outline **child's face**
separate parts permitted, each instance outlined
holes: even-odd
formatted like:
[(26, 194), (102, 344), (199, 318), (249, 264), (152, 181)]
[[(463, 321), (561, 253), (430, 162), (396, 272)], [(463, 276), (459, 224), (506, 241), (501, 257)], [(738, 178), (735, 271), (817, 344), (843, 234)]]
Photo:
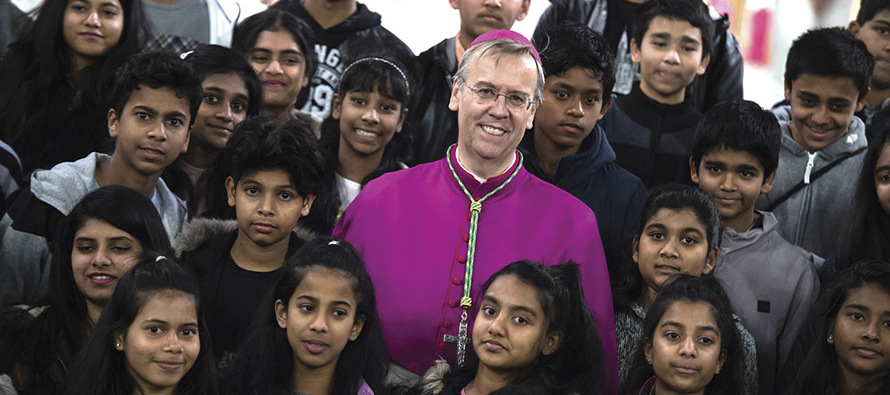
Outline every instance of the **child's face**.
[(235, 127), (246, 118), (249, 99), (247, 88), (243, 80), (235, 73), (227, 74), (211, 74), (206, 76), (202, 83), (203, 99), (198, 111), (193, 127), (191, 142), (194, 149), (199, 147), (206, 151), (217, 152), (223, 150)]
[(886, 214), (890, 215), (890, 144), (885, 144), (880, 154), (874, 170), (875, 182), (878, 198), (880, 204)]
[(149, 297), (125, 333), (115, 334), (115, 349), (124, 352), (128, 372), (144, 393), (171, 393), (180, 380), (193, 366), (201, 350), (198, 330), (197, 305), (193, 296), (178, 291), (166, 290)]
[(228, 205), (235, 208), (240, 237), (244, 236), (257, 246), (266, 247), (281, 243), (288, 243), (290, 234), (300, 218), (308, 214), (315, 196), (309, 195), (305, 198), (300, 196), (290, 177), (289, 173), (282, 169), (257, 170), (243, 174), (236, 186), (231, 176), (226, 179), (226, 188), (228, 195)]
[(579, 67), (574, 67), (561, 74), (552, 74), (545, 79), (543, 95), (543, 102), (539, 105), (534, 123), (535, 127), (535, 134), (537, 139), (545, 139), (558, 148), (579, 148), (582, 142), (591, 132), (595, 125), (605, 114), (610, 105), (604, 103), (602, 80), (594, 74), (592, 70)]
[(792, 121), (790, 127), (792, 138), (805, 149), (812, 153), (820, 150), (843, 137), (851, 123), (855, 112), (861, 110), (863, 104), (859, 99), (859, 92), (852, 78), (848, 77), (826, 77), (803, 73), (789, 85), (785, 85), (785, 98), (790, 101)]
[(103, 221), (91, 218), (86, 220), (83, 225), (75, 232), (71, 256), (71, 264), (76, 286), (84, 296), (87, 302), (100, 307), (104, 307), (110, 299), (119, 279), (136, 264), (142, 253), (141, 243), (132, 235)]
[(890, 10), (885, 9), (876, 13), (874, 17), (861, 26), (855, 21), (850, 22), (849, 29), (852, 34), (858, 39), (864, 42), (875, 61), (871, 85), (885, 90), (890, 84)]
[(726, 354), (721, 348), (722, 340), (720, 331), (709, 304), (701, 301), (693, 302), (687, 300), (676, 302), (666, 311), (657, 325), (651, 339), (646, 340), (644, 352), (654, 369), (656, 378), (656, 393), (681, 393), (686, 394), (701, 393), (724, 363)]
[(767, 193), (771, 188), (776, 172), (766, 175), (759, 160), (749, 152), (733, 150), (720, 147), (712, 150), (702, 156), (699, 167), (695, 168), (695, 162), (690, 157), (691, 180), (712, 197), (718, 210), (722, 225), (743, 231), (751, 226), (753, 222), (754, 204), (761, 193)]
[(361, 156), (382, 155), (384, 149), (396, 133), (400, 133), (406, 113), (398, 101), (386, 97), (376, 91), (370, 92), (348, 91), (343, 99), (335, 94), (333, 104), (332, 117), (339, 120), (340, 134), (340, 148), (346, 148)]
[(63, 15), (62, 26), (63, 37), (68, 46), (69, 55), (74, 59), (85, 61), (87, 65), (92, 59), (102, 56), (118, 44), (124, 27), (124, 10), (118, 0), (69, 0)]
[(355, 280), (342, 271), (316, 267), (309, 269), (291, 297), (289, 301), (276, 300), (275, 305), (276, 318), (279, 326), (287, 332), (288, 341), (292, 350), (295, 365), (308, 370), (314, 370), (326, 367), (335, 367), (340, 354), (349, 341), (357, 339), (363, 329), (364, 316), (357, 316), (358, 301), (354, 290)]
[(866, 283), (862, 287), (852, 290), (844, 302), (829, 329), (829, 338), (825, 340), (834, 346), (843, 377), (871, 378), (886, 375), (890, 370), (890, 295), (880, 287), (871, 283)]
[(124, 106), (121, 114), (117, 114), (114, 109), (108, 111), (108, 127), (110, 136), (117, 139), (113, 156), (124, 162), (133, 170), (143, 175), (158, 175), (182, 153), (187, 150), (189, 139), (190, 106), (187, 98), (177, 96), (172, 89), (165, 87), (155, 89), (141, 85), (138, 89), (134, 90)]
[(685, 208), (681, 210), (660, 209), (646, 224), (641, 235), (634, 239), (633, 261), (637, 263), (644, 281), (651, 290), (657, 292), (668, 279), (677, 274), (687, 274), (698, 276), (709, 273), (713, 269), (716, 258), (716, 250), (709, 250), (706, 229), (691, 208)]
[(502, 0), (498, 1), (480, 0), (449, 0), (451, 7), (460, 11), (461, 31), (469, 35), (472, 39), (491, 30), (500, 29), (510, 29), (515, 22), (523, 20), (527, 15), (531, 0)]
[(294, 106), (301, 90), (308, 84), (310, 76), (305, 75), (306, 61), (305, 56), (291, 34), (285, 28), (274, 31), (267, 30), (260, 33), (253, 48), (248, 57), (249, 62), (257, 73), (263, 85), (263, 106), (273, 108), (290, 108)]
[(678, 104), (684, 101), (686, 87), (691, 84), (695, 77), (704, 73), (709, 62), (709, 57), (703, 57), (701, 30), (686, 21), (659, 16), (655, 16), (651, 22), (640, 43), (631, 40), (631, 56), (633, 61), (640, 64), (641, 77), (640, 88), (647, 96), (659, 102), (669, 104)]
[(559, 347), (560, 333), (548, 332), (549, 320), (545, 314), (538, 298), (539, 292), (536, 288), (521, 280), (516, 275), (508, 274), (498, 278), (491, 284), (480, 302), (479, 309), (473, 325), (472, 334), (473, 349), (482, 364), (490, 370), (507, 373), (517, 371), (529, 365), (540, 356), (552, 354)]

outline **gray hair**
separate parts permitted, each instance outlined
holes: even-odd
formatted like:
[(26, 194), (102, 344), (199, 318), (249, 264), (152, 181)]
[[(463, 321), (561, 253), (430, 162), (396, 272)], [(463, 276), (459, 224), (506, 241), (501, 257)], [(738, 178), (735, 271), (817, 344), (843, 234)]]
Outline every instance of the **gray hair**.
[[(534, 59), (530, 47), (526, 45), (510, 39), (503, 38), (501, 39), (494, 39), (477, 44), (468, 49), (465, 53), (454, 77), (454, 81), (466, 81), (466, 74), (479, 58), (491, 51), (491, 56), (498, 60), (505, 56), (527, 56)], [(544, 74), (541, 65), (535, 60), (537, 75), (537, 82), (534, 91), (533, 99), (535, 108), (541, 103), (544, 83)]]

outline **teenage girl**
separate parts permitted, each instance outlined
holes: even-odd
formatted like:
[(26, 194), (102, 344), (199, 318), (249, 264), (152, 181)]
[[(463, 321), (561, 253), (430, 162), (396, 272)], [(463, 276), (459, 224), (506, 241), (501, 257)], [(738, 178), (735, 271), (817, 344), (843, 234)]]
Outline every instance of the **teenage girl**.
[(394, 61), (383, 57), (363, 57), (349, 64), (342, 74), (337, 92), (334, 96), (331, 117), (323, 123), (320, 143), (328, 165), (325, 186), (319, 196), (314, 209), (307, 218), (307, 222), (326, 233), (331, 232), (338, 217), (348, 206), (368, 181), (384, 173), (406, 168), (399, 158), (403, 156), (401, 138), (411, 88), (405, 68)]
[(196, 49), (184, 55), (187, 62), (191, 65), (202, 81), (202, 100), (191, 130), (188, 150), (164, 170), (162, 177), (170, 189), (186, 202), (190, 218), (204, 216), (209, 207), (225, 206), (226, 195), (224, 187), (226, 173), (218, 168), (217, 161), (236, 126), (247, 118), (258, 114), (262, 98), (262, 86), (255, 72), (243, 57), (230, 49), (216, 45), (201, 45)]
[[(706, 193), (696, 188), (674, 184), (652, 189), (640, 215), (641, 222), (638, 233), (634, 236), (632, 253), (633, 265), (629, 265), (627, 278), (616, 293), (615, 313), (619, 363), (619, 378), (622, 384), (630, 372), (631, 358), (636, 349), (646, 313), (661, 288), (668, 279), (678, 274), (687, 274), (695, 276), (709, 275), (716, 264), (719, 229), (719, 217), (712, 200)], [(749, 332), (737, 322), (745, 352), (745, 383), (751, 394), (757, 385), (755, 342)]]
[(64, 395), (123, 395), (140, 394), (213, 395), (219, 393), (216, 369), (203, 319), (200, 313), (196, 280), (177, 263), (163, 256), (151, 253), (145, 255), (136, 266), (122, 278), (91, 336), (69, 373), (69, 384)]
[(132, 54), (138, 52), (148, 34), (147, 25), (140, 2), (136, 0), (46, 0), (41, 7), (36, 20), (20, 40), (11, 44), (0, 68), (0, 139), (8, 143), (20, 156), (25, 174), (37, 168), (48, 168), (60, 162), (79, 159), (94, 151), (99, 151), (108, 139), (106, 114), (111, 105), (105, 100), (112, 88), (114, 71)]
[(890, 128), (875, 134), (875, 138), (869, 141), (869, 147), (863, 162), (863, 166), (858, 180), (854, 204), (851, 209), (852, 215), (848, 223), (847, 231), (843, 233), (837, 256), (827, 261), (821, 272), (824, 284), (839, 271), (862, 259), (868, 259), (890, 261), (890, 226)]
[(885, 261), (866, 260), (861, 261), (838, 273), (835, 283), (821, 295), (817, 305), (820, 328), (818, 335), (807, 356), (803, 361), (795, 381), (793, 394), (822, 395), (843, 395), (850, 394), (873, 395), (890, 393), (890, 265)]
[(308, 89), (304, 89), (315, 72), (317, 62), (314, 50), (314, 35), (308, 25), (293, 15), (277, 10), (270, 9), (249, 17), (235, 27), (233, 32), (232, 49), (245, 56), (261, 80), (263, 87), (263, 99), (260, 109), (260, 115), (278, 117), (282, 122), (298, 116), (296, 108), (306, 102), (308, 95)]
[(171, 252), (171, 247), (160, 217), (154, 205), (145, 197), (132, 189), (118, 186), (106, 186), (87, 194), (75, 207), (62, 225), (57, 244), (54, 248), (51, 270), (49, 274), (49, 304), (38, 317), (31, 322), (21, 338), (4, 338), (0, 354), (10, 360), (16, 368), (13, 377), (16, 388), (25, 393), (56, 393), (61, 389), (67, 368), (85, 342), (107, 304), (120, 278), (135, 265), (145, 250)]
[(306, 244), (286, 262), (281, 276), (258, 315), (251, 332), (234, 358), (227, 387), (231, 394), (364, 394), (385, 394), (384, 380), (387, 370), (387, 353), (377, 312), (374, 288), (361, 260), (354, 248), (345, 241), (324, 236), (319, 236)]
[(441, 369), (435, 366), (423, 378), (422, 387), (415, 390), (424, 394), (486, 395), (491, 393), (502, 394), (526, 393), (531, 394), (594, 394), (603, 372), (601, 343), (595, 323), (583, 298), (578, 265), (573, 263), (546, 266), (530, 261), (518, 261), (508, 265), (491, 276), (483, 286), (478, 299), (473, 302), (478, 308), (472, 331), (472, 344), (474, 355), (470, 356), (465, 367), (440, 379)]
[(664, 285), (650, 307), (641, 332), (641, 341), (637, 347), (631, 372), (620, 393), (630, 395), (692, 394), (710, 394), (731, 395), (744, 393), (743, 368), (743, 350), (728, 298), (722, 287), (713, 276), (694, 276), (681, 274), (676, 276)]

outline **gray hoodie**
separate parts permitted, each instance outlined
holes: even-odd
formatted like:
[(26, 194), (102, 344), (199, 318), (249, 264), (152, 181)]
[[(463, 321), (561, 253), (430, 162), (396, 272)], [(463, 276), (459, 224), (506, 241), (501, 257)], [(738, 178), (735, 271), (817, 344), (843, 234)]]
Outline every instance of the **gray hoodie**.
[[(867, 145), (864, 123), (855, 115), (845, 136), (821, 150), (811, 154), (791, 137), (789, 126), (791, 122), (790, 106), (783, 106), (772, 110), (779, 120), (783, 134), (777, 174), (771, 191), (758, 199), (756, 206), (758, 210), (766, 211), (773, 202), (785, 195), (799, 183), (803, 181), (805, 186), (772, 210), (778, 221), (778, 233), (788, 241), (822, 257), (834, 254), (838, 245), (838, 225), (846, 222), (852, 208), (856, 180), (861, 169)], [(835, 162), (840, 162), (816, 180), (810, 176)], [(856, 151), (860, 152), (850, 157), (845, 156)]]
[[(51, 258), (49, 246), (45, 236), (21, 231), (13, 227), (14, 221), (7, 212), (0, 221), (0, 306), (18, 303), (33, 305), (48, 296), (49, 275)], [(50, 210), (54, 209), (59, 213), (35, 213), (34, 216), (43, 218), (53, 215), (67, 216), (78, 202), (86, 195), (99, 187), (93, 177), (97, 163), (109, 159), (107, 154), (93, 153), (77, 161), (61, 163), (48, 170), (37, 171), (31, 175), (30, 194), (22, 194), (16, 197), (14, 204), (21, 199), (35, 199), (46, 204)], [(171, 241), (179, 233), (186, 218), (186, 204), (170, 191), (162, 179), (158, 179), (155, 194), (152, 201), (158, 209), (165, 229)]]

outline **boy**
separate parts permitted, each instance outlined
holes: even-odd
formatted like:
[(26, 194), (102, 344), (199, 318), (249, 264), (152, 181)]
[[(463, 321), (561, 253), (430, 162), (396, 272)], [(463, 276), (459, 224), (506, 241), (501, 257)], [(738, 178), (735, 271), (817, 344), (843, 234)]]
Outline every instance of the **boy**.
[(198, 277), (202, 302), (207, 314), (208, 327), (213, 335), (214, 351), (217, 357), (223, 358), (236, 349), (247, 330), (264, 294), (273, 287), (277, 276), (286, 259), (304, 244), (293, 231), (301, 218), (308, 215), (321, 181), (323, 165), (314, 135), (306, 124), (298, 120), (288, 122), (279, 128), (271, 118), (253, 118), (243, 122), (232, 136), (223, 153), (223, 163), (228, 172), (225, 184), (229, 206), (234, 207), (236, 219), (234, 227), (209, 220), (197, 220), (190, 223), (181, 236), (182, 246), (186, 251), (182, 257), (183, 264)]
[(542, 103), (538, 106), (532, 130), (526, 133), (519, 147), (525, 157), (524, 164), (529, 172), (569, 192), (590, 207), (596, 215), (612, 282), (623, 279), (622, 256), (629, 251), (633, 235), (638, 225), (638, 216), (646, 197), (646, 189), (637, 177), (614, 163), (615, 155), (602, 128), (595, 124), (606, 114), (611, 102), (611, 92), (615, 79), (612, 58), (603, 37), (585, 26), (571, 23), (548, 32), (548, 36), (561, 38), (552, 41), (540, 55), (545, 78)]
[(410, 163), (426, 163), (444, 158), (446, 149), (457, 141), (457, 114), (448, 108), (455, 73), (466, 49), (478, 36), (489, 31), (499, 29), (510, 29), (515, 22), (523, 20), (527, 16), (531, 0), (509, 0), (495, 1), (473, 0), (448, 0), (451, 7), (459, 12), (460, 27), (456, 36), (446, 38), (417, 56), (417, 69), (422, 76), (416, 85), (414, 94), (415, 102), (409, 106), (408, 125), (412, 125), (413, 141), (413, 157)]
[(755, 339), (758, 363), (759, 394), (778, 394), (776, 383), (800, 328), (805, 322), (819, 290), (818, 279), (809, 254), (784, 240), (777, 231), (777, 220), (772, 213), (755, 210), (754, 205), (759, 195), (771, 191), (779, 160), (781, 133), (779, 124), (770, 112), (749, 101), (731, 101), (717, 104), (705, 114), (697, 131), (689, 164), (692, 181), (712, 197), (718, 210), (722, 232), (714, 275), (723, 283), (735, 311)]
[(791, 104), (773, 109), (773, 113), (778, 117), (783, 133), (778, 169), (773, 188), (758, 199), (756, 207), (760, 210), (773, 212), (778, 220), (779, 233), (787, 240), (822, 257), (833, 254), (837, 247), (836, 225), (845, 221), (853, 200), (855, 178), (861, 167), (867, 145), (863, 122), (853, 114), (862, 108), (873, 69), (873, 60), (863, 43), (841, 28), (826, 28), (807, 31), (794, 41), (788, 53), (785, 75), (785, 97)]
[(641, 78), (629, 95), (617, 98), (613, 109), (602, 119), (602, 125), (617, 156), (616, 163), (638, 176), (647, 187), (687, 179), (687, 159), (691, 152), (694, 130), (701, 116), (686, 99), (686, 88), (697, 76), (704, 73), (710, 60), (713, 26), (706, 6), (699, 0), (650, 0), (636, 22), (630, 46), (633, 61), (640, 64)]
[(850, 22), (848, 28), (852, 35), (864, 43), (875, 61), (869, 92), (864, 98), (864, 107), (856, 115), (864, 121), (866, 126), (866, 134), (869, 140), (876, 134), (890, 126), (890, 34), (890, 0), (862, 0), (856, 20)]
[(95, 152), (77, 161), (61, 163), (49, 170), (37, 171), (31, 177), (30, 188), (22, 191), (10, 204), (0, 226), (0, 305), (15, 303), (35, 303), (47, 296), (48, 279), (53, 232), (83, 196), (101, 186), (118, 185), (131, 188), (150, 198), (158, 210), (170, 240), (178, 234), (186, 217), (185, 203), (171, 192), (160, 177), (164, 169), (187, 150), (191, 127), (201, 100), (201, 83), (190, 66), (173, 54), (154, 52), (135, 54), (116, 72), (114, 89), (111, 93), (113, 105), (107, 114), (109, 135), (115, 139), (114, 153), (110, 155)]

